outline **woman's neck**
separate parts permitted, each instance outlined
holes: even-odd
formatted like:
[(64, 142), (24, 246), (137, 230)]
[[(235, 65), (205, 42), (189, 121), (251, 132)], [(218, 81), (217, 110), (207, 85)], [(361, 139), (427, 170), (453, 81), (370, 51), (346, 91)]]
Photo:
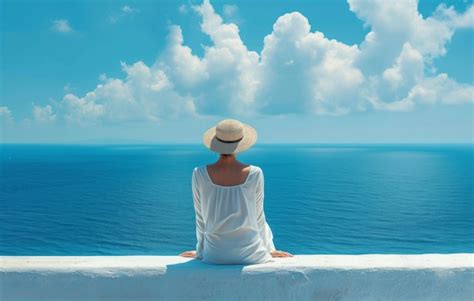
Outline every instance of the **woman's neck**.
[(239, 165), (240, 162), (238, 162), (235, 155), (233, 154), (229, 156), (225, 156), (221, 155), (216, 163), (216, 165), (223, 166), (223, 167), (228, 166), (232, 166)]

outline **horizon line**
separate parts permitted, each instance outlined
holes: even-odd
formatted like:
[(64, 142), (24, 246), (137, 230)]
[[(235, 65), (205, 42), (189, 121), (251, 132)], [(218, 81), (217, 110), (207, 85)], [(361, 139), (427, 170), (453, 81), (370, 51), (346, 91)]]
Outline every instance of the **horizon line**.
[[(266, 145), (469, 145), (474, 146), (474, 141), (469, 142), (261, 142), (253, 146)], [(0, 145), (69, 145), (73, 146), (88, 145), (101, 145), (105, 146), (108, 145), (112, 146), (117, 145), (188, 145), (205, 145), (200, 142), (0, 142)]]

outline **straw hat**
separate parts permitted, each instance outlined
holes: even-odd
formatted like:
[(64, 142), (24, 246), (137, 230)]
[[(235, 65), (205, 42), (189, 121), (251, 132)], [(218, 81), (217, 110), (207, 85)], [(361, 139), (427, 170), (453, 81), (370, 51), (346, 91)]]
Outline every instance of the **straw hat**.
[(212, 151), (222, 154), (233, 154), (245, 151), (254, 145), (257, 139), (257, 133), (254, 128), (235, 119), (224, 119), (217, 123), (217, 125), (210, 128), (203, 134), (203, 142), (207, 148), (208, 148)]

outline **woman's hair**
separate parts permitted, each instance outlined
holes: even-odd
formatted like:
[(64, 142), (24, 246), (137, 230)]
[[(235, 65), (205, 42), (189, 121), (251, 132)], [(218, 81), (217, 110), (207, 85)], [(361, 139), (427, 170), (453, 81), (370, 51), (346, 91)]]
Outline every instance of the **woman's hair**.
[(231, 156), (234, 154), (220, 154), (220, 156), (226, 158)]

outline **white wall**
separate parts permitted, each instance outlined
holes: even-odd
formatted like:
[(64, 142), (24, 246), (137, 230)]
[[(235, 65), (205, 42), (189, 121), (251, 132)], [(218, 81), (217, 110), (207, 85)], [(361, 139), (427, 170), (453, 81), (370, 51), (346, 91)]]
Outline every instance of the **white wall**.
[(274, 258), (274, 262), (264, 264), (244, 266), (240, 265), (209, 265), (194, 259), (172, 256), (39, 256), (32, 257), (14, 256), (0, 256), (0, 300), (10, 301), (21, 300), (153, 300), (474, 300), (474, 253), (464, 254), (380, 255), (297, 255), (292, 258)]

